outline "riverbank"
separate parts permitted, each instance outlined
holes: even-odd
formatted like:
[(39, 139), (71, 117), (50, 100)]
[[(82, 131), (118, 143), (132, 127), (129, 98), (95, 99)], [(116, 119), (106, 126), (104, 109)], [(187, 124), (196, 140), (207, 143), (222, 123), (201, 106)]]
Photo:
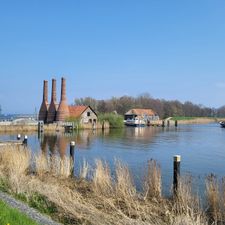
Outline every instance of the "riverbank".
[[(206, 195), (206, 210), (202, 206), (199, 199), (192, 191), (192, 187), (191, 178), (180, 179), (177, 195), (172, 198), (167, 198), (162, 195), (162, 184), (160, 167), (154, 160), (150, 160), (146, 169), (146, 174), (143, 184), (142, 191), (138, 192), (133, 182), (133, 178), (129, 168), (120, 161), (116, 161), (115, 166), (115, 172), (111, 171), (107, 163), (97, 160), (93, 169), (85, 161), (80, 171), (79, 177), (71, 178), (71, 159), (67, 157), (61, 158), (57, 155), (52, 157), (41, 154), (31, 158), (31, 153), (23, 148), (19, 149), (20, 150), (3, 148), (0, 151), (0, 187), (1, 189), (26, 202), (41, 211), (50, 215), (55, 219), (64, 224), (78, 224), (109, 225), (117, 224), (164, 225), (176, 225), (185, 224), (206, 225), (217, 224), (218, 221), (225, 221), (225, 214), (223, 208), (223, 203), (225, 203), (225, 197), (219, 190), (218, 183), (215, 177), (210, 177), (207, 182)], [(30, 165), (35, 165), (35, 170), (30, 171)], [(221, 190), (225, 187), (222, 183)]]
[(216, 118), (200, 117), (171, 117), (170, 121), (176, 121), (177, 119), (179, 125), (180, 124), (205, 124), (218, 122), (222, 120), (225, 120), (225, 118)]
[[(38, 125), (25, 125), (21, 124), (15, 125), (9, 124), (3, 125), (5, 124), (0, 124), (0, 132), (15, 132), (15, 131), (19, 133), (28, 132), (37, 132), (38, 130)], [(88, 124), (84, 124), (78, 128), (80, 130), (85, 129), (89, 130), (90, 129), (109, 129), (110, 127), (109, 122), (105, 121), (104, 123), (96, 123), (94, 127), (93, 124), (87, 123)], [(44, 125), (42, 130), (48, 132), (52, 132), (65, 131), (65, 126), (60, 124), (54, 123), (52, 124), (46, 124)], [(73, 128), (76, 129), (76, 127)]]

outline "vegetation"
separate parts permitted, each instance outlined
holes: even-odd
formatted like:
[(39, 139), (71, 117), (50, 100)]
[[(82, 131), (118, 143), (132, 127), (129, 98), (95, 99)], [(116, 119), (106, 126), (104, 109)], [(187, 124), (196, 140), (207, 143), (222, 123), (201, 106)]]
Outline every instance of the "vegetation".
[(73, 122), (75, 126), (75, 129), (81, 129), (82, 127), (80, 122), (80, 118), (74, 117), (68, 117), (66, 120), (66, 122)]
[(17, 210), (10, 207), (4, 203), (5, 202), (0, 201), (0, 224), (5, 225), (9, 224), (10, 225), (37, 225), (37, 223), (33, 221), (23, 214), (21, 213)]
[(172, 117), (172, 120), (175, 120), (173, 121), (178, 120), (176, 121), (183, 120), (192, 120), (197, 118), (199, 117), (189, 117), (179, 116), (175, 116), (177, 117)]
[(111, 128), (120, 128), (124, 126), (124, 121), (123, 116), (115, 114), (116, 113), (105, 113), (103, 114), (99, 114), (98, 117), (99, 122), (103, 123), (103, 121), (108, 121), (110, 125)]
[(143, 94), (137, 97), (126, 96), (118, 97), (113, 97), (108, 100), (97, 100), (90, 97), (75, 99), (75, 104), (80, 105), (90, 105), (96, 112), (101, 113), (107, 113), (115, 111), (119, 114), (123, 115), (132, 108), (150, 108), (157, 112), (160, 118), (165, 118), (173, 116), (173, 117), (177, 116), (182, 117), (180, 116), (191, 117), (208, 117), (221, 116), (219, 117), (225, 116), (225, 106), (218, 109), (210, 108), (199, 104), (195, 104), (189, 101), (182, 103), (177, 100), (172, 100), (170, 101), (162, 99), (156, 99), (152, 97), (148, 94)]
[[(150, 160), (146, 169), (146, 173), (143, 185), (142, 192), (138, 192), (133, 182), (132, 175), (126, 165), (119, 161), (115, 161), (115, 172), (111, 171), (107, 163), (96, 159), (95, 168), (92, 168), (85, 162), (80, 170), (80, 176), (74, 179), (70, 177), (71, 166), (70, 159), (66, 157), (61, 159), (58, 155), (54, 156), (39, 155), (35, 157), (31, 157), (29, 150), (23, 148), (19, 149), (7, 149), (5, 148), (0, 150), (0, 171), (1, 185), (9, 192), (19, 197), (25, 201), (32, 202), (33, 206), (46, 213), (46, 206), (48, 214), (65, 224), (76, 224), (111, 225), (115, 224), (166, 225), (201, 225), (224, 224), (225, 220), (224, 206), (225, 202), (224, 192), (225, 188), (225, 181), (219, 182), (215, 176), (209, 176), (206, 183), (206, 203), (204, 209), (198, 197), (192, 193), (192, 182), (190, 177), (180, 178), (177, 195), (172, 198), (164, 198), (161, 192), (162, 188), (161, 172), (160, 167), (154, 160)], [(35, 165), (36, 173), (29, 172), (30, 165)]]

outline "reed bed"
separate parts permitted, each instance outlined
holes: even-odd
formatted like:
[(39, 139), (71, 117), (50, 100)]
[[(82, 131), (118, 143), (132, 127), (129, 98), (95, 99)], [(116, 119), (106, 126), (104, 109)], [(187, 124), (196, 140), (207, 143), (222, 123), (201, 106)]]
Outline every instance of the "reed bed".
[(71, 224), (116, 225), (120, 224), (129, 225), (135, 224), (140, 225), (201, 225), (224, 224), (225, 218), (224, 208), (225, 206), (225, 184), (224, 180), (219, 184), (215, 178), (207, 179), (206, 188), (207, 204), (206, 209), (202, 206), (198, 196), (193, 194), (191, 179), (186, 177), (179, 180), (178, 193), (174, 198), (165, 198), (162, 194), (162, 183), (160, 166), (153, 160), (149, 160), (143, 187), (143, 192), (138, 192), (134, 184), (132, 175), (128, 167), (120, 161), (115, 161), (115, 171), (111, 171), (108, 164), (98, 159), (95, 162), (95, 167), (91, 168), (85, 160), (80, 170), (80, 175), (74, 178), (70, 176), (72, 167), (72, 163), (69, 157), (60, 158), (60, 156), (56, 155), (50, 157), (43, 154), (32, 156), (30, 150), (22, 148), (0, 148), (0, 188), (22, 199), (40, 210), (49, 214), (55, 219), (65, 224)]

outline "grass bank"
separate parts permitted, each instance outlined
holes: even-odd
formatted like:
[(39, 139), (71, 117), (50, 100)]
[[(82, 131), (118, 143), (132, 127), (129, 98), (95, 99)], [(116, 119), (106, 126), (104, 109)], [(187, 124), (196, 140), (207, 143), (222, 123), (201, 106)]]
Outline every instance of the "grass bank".
[(37, 223), (33, 221), (23, 214), (21, 213), (17, 210), (10, 207), (6, 204), (4, 202), (0, 201), (0, 224), (3, 225), (38, 225)]
[(71, 159), (66, 157), (62, 158), (56, 155), (51, 157), (41, 154), (31, 158), (31, 152), (27, 149), (23, 149), (4, 148), (0, 150), (0, 170), (1, 188), (15, 196), (27, 202), (44, 213), (50, 214), (53, 218), (65, 224), (119, 225), (117, 224), (136, 225), (204, 225), (221, 224), (225, 222), (225, 213), (224, 209), (225, 203), (225, 182), (220, 182), (213, 176), (208, 177), (206, 184), (206, 203), (204, 207), (199, 198), (192, 192), (192, 183), (190, 178), (180, 178), (178, 189), (178, 194), (172, 198), (167, 198), (162, 195), (162, 183), (160, 166), (153, 160), (148, 161), (144, 178), (141, 192), (137, 191), (133, 181), (133, 177), (128, 167), (123, 163), (119, 161), (115, 161), (115, 171), (111, 171), (107, 163), (96, 159), (94, 167), (90, 167), (87, 162), (84, 162), (78, 177), (74, 178), (70, 177), (71, 167)]
[(172, 117), (171, 120), (175, 121), (177, 120), (179, 124), (204, 124), (216, 122), (218, 121), (218, 119), (213, 117)]

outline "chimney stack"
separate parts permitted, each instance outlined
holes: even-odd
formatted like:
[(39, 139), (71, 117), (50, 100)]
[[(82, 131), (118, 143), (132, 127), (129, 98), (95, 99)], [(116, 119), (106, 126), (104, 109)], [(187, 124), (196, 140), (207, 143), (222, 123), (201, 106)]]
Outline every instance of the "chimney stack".
[(48, 112), (47, 119), (47, 123), (53, 123), (55, 121), (57, 109), (57, 105), (56, 92), (56, 79), (52, 79), (52, 90), (51, 101)]
[(69, 117), (69, 108), (67, 104), (66, 95), (66, 80), (67, 79), (63, 78), (61, 80), (61, 98), (58, 109), (56, 117), (56, 121), (65, 121), (66, 118)]
[(39, 112), (39, 117), (38, 119), (42, 121), (44, 121), (44, 123), (45, 123), (47, 119), (48, 109), (48, 81), (44, 80), (43, 87), (43, 99)]

